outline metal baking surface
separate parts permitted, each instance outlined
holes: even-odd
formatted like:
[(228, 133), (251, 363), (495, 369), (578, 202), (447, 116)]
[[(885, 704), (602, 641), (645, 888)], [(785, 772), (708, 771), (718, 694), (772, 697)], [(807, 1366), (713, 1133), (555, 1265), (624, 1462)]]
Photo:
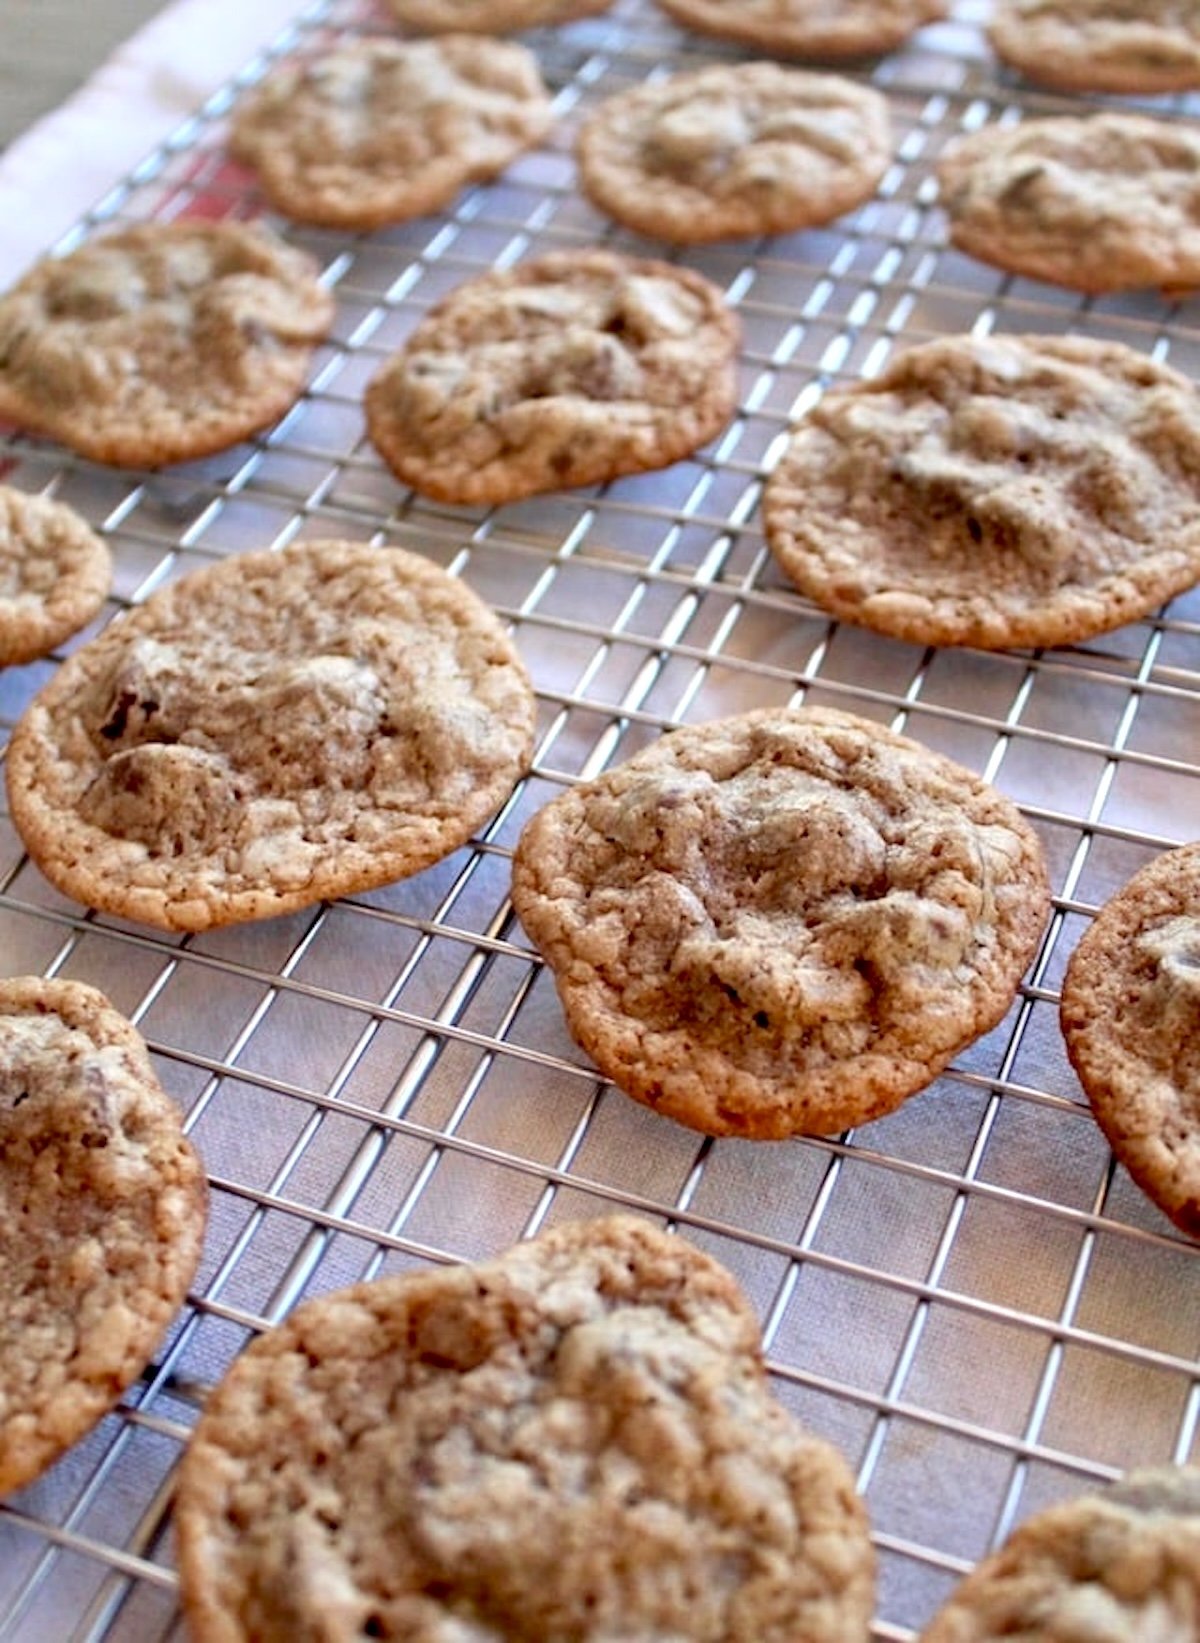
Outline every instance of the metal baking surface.
[[(106, 471), (16, 434), (0, 443), (9, 482), (70, 501), (111, 541), (118, 572), (112, 611), (210, 559), (307, 535), (369, 538), (420, 550), (462, 577), (504, 613), (531, 668), (542, 708), (535, 770), (476, 844), (406, 883), (289, 918), (183, 939), (89, 913), (52, 892), (0, 822), (0, 967), (96, 982), (140, 1026), (210, 1168), (214, 1194), (206, 1257), (193, 1297), (155, 1361), (112, 1416), (38, 1484), (0, 1508), (0, 1641), (179, 1638), (169, 1520), (173, 1470), (203, 1394), (247, 1339), (308, 1294), (418, 1263), (482, 1256), (557, 1220), (627, 1207), (676, 1227), (732, 1267), (758, 1306), (778, 1395), (849, 1454), (871, 1511), (880, 1554), (879, 1639), (909, 1639), (964, 1570), (1030, 1512), (1137, 1464), (1186, 1459), (1197, 1451), (1200, 1257), (1114, 1166), (1064, 1056), (1056, 1015), (1065, 958), (1096, 907), (1158, 851), (1200, 833), (1200, 589), (1092, 644), (1040, 654), (925, 650), (831, 623), (787, 587), (765, 552), (756, 504), (790, 421), (825, 386), (875, 372), (902, 342), (966, 329), (1115, 337), (1200, 375), (1200, 304), (1142, 294), (1095, 301), (1004, 275), (947, 250), (931, 172), (936, 153), (960, 130), (1081, 104), (1029, 91), (991, 63), (974, 2), (878, 64), (858, 69), (891, 97), (898, 153), (876, 199), (832, 228), (681, 254), (723, 287), (744, 321), (740, 412), (712, 449), (663, 473), (490, 511), (436, 506), (406, 494), (365, 444), (359, 401), (365, 381), (433, 300), (474, 273), (550, 248), (605, 243), (647, 250), (579, 198), (570, 153), (578, 111), (650, 73), (738, 54), (675, 29), (647, 0), (619, 0), (609, 15), (531, 36), (562, 116), (549, 142), (445, 215), (363, 237), (284, 227), (319, 259), (340, 303), (337, 327), (301, 404), (269, 435), (215, 459), (149, 476)], [(601, 1082), (565, 1032), (550, 982), (508, 909), (509, 854), (524, 819), (569, 781), (624, 758), (668, 727), (760, 704), (834, 703), (900, 728), (981, 772), (1021, 804), (1046, 841), (1055, 911), (1029, 979), (1005, 1021), (895, 1115), (841, 1139), (716, 1144), (646, 1112)], [(222, 150), (227, 109), (269, 61), (263, 56), (107, 197), (62, 248), (111, 222), (186, 214), (253, 216), (261, 202)], [(333, 0), (309, 10), (273, 52), (319, 51), (336, 32), (388, 28), (364, 0)], [(0, 672), (0, 712), (6, 732), (55, 663)]]

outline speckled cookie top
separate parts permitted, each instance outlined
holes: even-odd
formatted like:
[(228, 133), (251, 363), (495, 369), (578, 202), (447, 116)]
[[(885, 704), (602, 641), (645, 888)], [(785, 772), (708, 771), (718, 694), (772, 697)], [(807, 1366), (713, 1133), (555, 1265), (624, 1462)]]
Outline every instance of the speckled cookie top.
[(525, 766), (532, 742), (533, 700), (525, 670), (495, 617), (465, 585), (418, 555), (359, 543), (305, 541), (281, 552), (240, 555), (199, 571), (162, 591), (75, 653), (34, 700), (12, 736), (6, 768), (13, 819), (35, 861), (59, 888), (91, 905), (173, 929), (197, 929), (271, 915), (406, 876), (458, 847), (498, 807)]
[(469, 181), (492, 177), (545, 132), (552, 120), (550, 102), (533, 55), (515, 43), (452, 35), (434, 40), (404, 42), (380, 38), (357, 39), (305, 61), (286, 65), (268, 78), (234, 114), (230, 143), (235, 156), (254, 167), (270, 200), (288, 216), (329, 226), (368, 229), (441, 208)]
[(1107, 111), (1089, 116), (1031, 119), (1010, 127), (986, 126), (950, 145), (939, 164), (940, 201), (948, 215), (951, 241), (962, 251), (1015, 273), (1094, 293), (1154, 286), (1186, 289), (1200, 282), (1200, 133), (1195, 124)]
[(915, 29), (946, 14), (946, 0), (656, 0), (664, 12), (688, 28), (736, 41), (752, 48), (798, 56), (847, 56), (888, 51), (902, 43)]
[(736, 398), (734, 358), (741, 331), (716, 285), (688, 269), (600, 250), (555, 253), (465, 283), (434, 307), (368, 386), (365, 401), (369, 436), (397, 477), (427, 495), (446, 501), (496, 503), (666, 466), (717, 435), (732, 413)]
[(0, 414), (54, 437), (86, 456), (120, 466), (156, 466), (219, 451), (276, 419), (299, 395), (307, 374), (312, 346), (326, 334), (332, 321), (333, 299), (317, 281), (315, 263), (262, 228), (233, 223), (179, 221), (139, 225), (97, 238), (65, 257), (41, 261), (0, 300)]
[(1193, 1468), (1160, 1467), (1140, 1470), (1102, 1491), (1051, 1508), (1029, 1519), (963, 1582), (921, 1637), (921, 1643), (995, 1643), (1013, 1639), (1044, 1643), (1195, 1643), (1200, 1613), (1200, 1472)]
[(989, 37), (999, 57), (1032, 79), (1068, 90), (1151, 94), (1200, 87), (1200, 7), (1195, 0), (1000, 0), (989, 24)]
[(514, 861), (513, 901), (526, 930), (551, 966), (571, 1031), (607, 1076), (637, 1100), (708, 1133), (765, 1138), (836, 1131), (881, 1115), (931, 1080), (962, 1046), (1003, 1017), (1040, 935), (1049, 898), (1040, 845), (1012, 804), (966, 769), (873, 722), (828, 710), (764, 710), (671, 733), (612, 771), (555, 799), (525, 826)]
[(886, 100), (878, 93), (839, 76), (810, 73), (770, 63), (715, 66), (646, 82), (602, 102), (587, 118), (577, 140), (581, 182), (595, 203), (621, 221), (649, 235), (681, 243), (791, 230), (830, 220), (868, 197), (890, 162), (891, 144)]
[(782, 567), (807, 596), (840, 617), (922, 644), (968, 644), (993, 647), (1072, 643), (1141, 617), (1200, 578), (1200, 399), (1189, 379), (1122, 345), (1083, 339), (963, 335), (908, 348), (872, 381), (826, 394), (798, 428), (769, 482), (763, 505), (767, 540)]
[(1074, 951), (1063, 983), (1061, 1017), (1068, 1051), (1098, 1120), (1115, 1152), (1141, 1187), (1183, 1230), (1200, 1239), (1200, 844), (1192, 844), (1158, 856), (1105, 905)]
[(562, 1227), (483, 1265), (386, 1279), (312, 1301), (243, 1354), (209, 1402), (181, 1469), (176, 1510), (184, 1604), (196, 1643), (373, 1637), (438, 1642), (636, 1639), (661, 1643), (866, 1643), (874, 1569), (864, 1513), (840, 1455), (803, 1431), (770, 1396), (758, 1361), (756, 1322), (727, 1273), (684, 1241), (627, 1218)]
[(30, 495), (7, 486), (0, 486), (0, 666), (23, 663), (43, 655), (84, 626), (102, 607), (111, 582), (111, 557), (106, 546), (71, 508), (46, 498)]
[(389, 9), (400, 22), (422, 32), (439, 34), (457, 30), (493, 34), (544, 25), (560, 24), (608, 10), (614, 0), (388, 0)]
[(24, 978), (0, 981), (0, 1296), (0, 1494), (7, 1494), (32, 1481), (99, 1420), (144, 1367), (184, 1298), (199, 1259), (207, 1202), (203, 1172), (173, 1106), (158, 1084), (140, 1037), (97, 991), (77, 983)]

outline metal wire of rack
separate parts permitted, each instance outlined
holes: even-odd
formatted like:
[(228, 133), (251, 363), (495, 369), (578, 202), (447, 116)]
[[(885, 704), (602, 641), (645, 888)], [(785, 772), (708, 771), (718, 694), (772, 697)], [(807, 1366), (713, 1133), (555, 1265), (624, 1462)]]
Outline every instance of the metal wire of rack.
[[(1200, 367), (1200, 303), (1143, 294), (1094, 301), (1000, 274), (947, 249), (930, 162), (958, 130), (1067, 106), (996, 71), (973, 0), (864, 73), (890, 96), (897, 156), (875, 199), (829, 229), (684, 253), (727, 292), (745, 327), (739, 413), (713, 447), (663, 473), (489, 511), (433, 505), (399, 488), (364, 441), (359, 401), (366, 379), (433, 300), (471, 274), (555, 246), (645, 244), (603, 220), (574, 189), (570, 134), (579, 109), (649, 73), (738, 54), (680, 32), (646, 0), (620, 0), (606, 16), (531, 35), (562, 118), (547, 143), (443, 214), (364, 237), (280, 226), (317, 257), (338, 299), (339, 322), (303, 400), (273, 431), (217, 458), (155, 474), (113, 473), (13, 431), (0, 444), (8, 482), (70, 501), (112, 544), (118, 579), (106, 617), (199, 562), (305, 535), (363, 537), (417, 548), (472, 584), (510, 623), (538, 687), (541, 722), (534, 771), (472, 846), (404, 884), (259, 925), (179, 938), (85, 911), (49, 889), (0, 818), (0, 969), (92, 980), (140, 1026), (207, 1162), (214, 1192), (206, 1257), (187, 1310), (121, 1407), (40, 1482), (0, 1507), (0, 1642), (174, 1639), (179, 1629), (169, 1527), (172, 1471), (204, 1393), (252, 1333), (277, 1321), (301, 1296), (396, 1268), (488, 1254), (554, 1220), (626, 1206), (676, 1227), (731, 1266), (758, 1307), (777, 1394), (850, 1456), (871, 1511), (881, 1562), (877, 1638), (909, 1640), (962, 1572), (1029, 1512), (1136, 1464), (1197, 1457), (1200, 1416), (1200, 1251), (1177, 1236), (1114, 1165), (1066, 1062), (1057, 1025), (1057, 985), (1075, 938), (1098, 906), (1154, 853), (1200, 832), (1200, 589), (1094, 643), (1048, 652), (929, 651), (834, 624), (787, 587), (765, 552), (755, 506), (789, 423), (824, 385), (873, 373), (899, 343), (957, 330), (1069, 331), (1124, 340), (1195, 375)], [(645, 1112), (603, 1084), (565, 1033), (549, 979), (510, 915), (508, 857), (524, 819), (565, 783), (606, 767), (678, 722), (798, 699), (842, 705), (905, 730), (977, 769), (1018, 801), (1044, 837), (1055, 907), (1040, 955), (1006, 1020), (896, 1114), (841, 1139), (715, 1144)], [(390, 25), (370, 0), (322, 0), (81, 220), (61, 249), (115, 220), (261, 213), (252, 181), (225, 158), (222, 123), (233, 101), (277, 56)], [(6, 734), (55, 661), (0, 672), (0, 719)]]

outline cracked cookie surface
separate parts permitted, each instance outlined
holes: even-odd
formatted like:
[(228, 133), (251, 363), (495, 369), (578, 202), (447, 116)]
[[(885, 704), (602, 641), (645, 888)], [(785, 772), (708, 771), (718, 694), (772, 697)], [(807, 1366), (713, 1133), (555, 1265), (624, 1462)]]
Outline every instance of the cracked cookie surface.
[(32, 1482), (106, 1414), (149, 1361), (183, 1300), (200, 1256), (207, 1209), (206, 1179), (172, 1102), (161, 1089), (139, 1034), (95, 989), (79, 983), (20, 977), (0, 982), (0, 1233), (5, 1253), (0, 1268), (0, 1496)]
[(918, 28), (945, 15), (947, 0), (656, 0), (661, 9), (683, 26), (770, 53), (800, 56), (849, 56), (890, 51)]
[(1090, 116), (1031, 119), (1011, 127), (986, 126), (952, 143), (938, 163), (939, 200), (947, 214), (951, 241), (959, 250), (1007, 271), (1094, 294), (1146, 287), (1186, 290), (1200, 282), (1200, 133), (1193, 124), (1107, 110)]
[(242, 1354), (208, 1402), (181, 1469), (176, 1506), (184, 1607), (197, 1643), (376, 1637), (436, 1642), (630, 1639), (674, 1643), (866, 1643), (873, 1596), (873, 1560), (865, 1514), (841, 1455), (805, 1430), (772, 1398), (760, 1363), (756, 1318), (726, 1271), (682, 1239), (625, 1216), (560, 1227), (483, 1264), (390, 1277), (312, 1300)]
[(1067, 1050), (1097, 1119), (1114, 1152), (1138, 1185), (1184, 1231), (1200, 1239), (1200, 844), (1191, 844), (1156, 857), (1103, 907), (1074, 950), (1062, 987), (1061, 1019)]
[(767, 544), (801, 592), (837, 616), (916, 643), (994, 647), (1072, 643), (1140, 618), (1200, 579), (1200, 397), (1189, 379), (1120, 344), (1068, 337), (944, 337), (906, 350), (871, 381), (825, 394), (798, 428), (767, 484), (763, 510)]
[(0, 666), (24, 663), (44, 655), (87, 624), (101, 610), (111, 582), (111, 557), (107, 548), (75, 511), (61, 503), (0, 485)]
[(358, 543), (302, 541), (284, 550), (235, 556), (181, 579), (118, 621), (68, 659), (27, 710), (11, 738), (6, 772), (13, 819), (32, 857), (56, 886), (86, 904), (171, 929), (199, 929), (272, 915), (407, 876), (456, 849), (502, 802), (525, 767), (533, 739), (533, 697), (525, 669), (495, 616), (469, 588), (417, 554)]
[(231, 129), (231, 152), (255, 170), (271, 203), (290, 217), (327, 226), (370, 229), (438, 209), (448, 203), (469, 182), (493, 177), (548, 129), (552, 118), (549, 99), (533, 55), (517, 44), (464, 36), (448, 36), (434, 40), (404, 42), (377, 38), (357, 39), (303, 62), (288, 64), (267, 78), (235, 112)]
[(423, 32), (436, 34), (459, 30), (489, 34), (563, 23), (607, 11), (614, 0), (386, 0), (391, 12), (403, 24)]
[(989, 38), (999, 57), (1031, 79), (1065, 90), (1152, 94), (1200, 87), (1200, 9), (1194, 0), (1000, 0), (988, 27)]
[(830, 710), (766, 710), (673, 731), (620, 766), (556, 798), (526, 824), (514, 859), (513, 906), (553, 973), (569, 1028), (607, 1078), (651, 1108), (710, 1134), (775, 1139), (798, 1133), (828, 1134), (880, 1116), (931, 1081), (962, 1047), (1003, 1018), (1036, 946), (1049, 908), (1045, 867), (1038, 839), (1010, 802), (968, 770), (876, 723)]
[(922, 1635), (919, 1643), (997, 1643), (1015, 1640), (1044, 1643), (1193, 1643), (1200, 1614), (1200, 1472), (1193, 1467), (1142, 1468), (1100, 1491), (1040, 1512), (1021, 1525), (998, 1552), (984, 1560), (961, 1584)]
[(737, 403), (734, 361), (741, 328), (716, 286), (698, 274), (657, 261), (591, 251), (554, 253), (463, 284), (430, 310), (400, 351), (373, 378), (364, 397), (369, 436), (397, 478), (436, 500), (494, 504), (668, 466), (716, 436)]
[(891, 160), (891, 142), (886, 100), (878, 93), (839, 76), (808, 73), (767, 62), (706, 68), (640, 84), (603, 102), (591, 113), (578, 134), (580, 181), (593, 201), (616, 219), (646, 234), (679, 243), (788, 231), (831, 220), (869, 197)]
[(292, 405), (305, 385), (313, 346), (326, 335), (333, 319), (333, 299), (316, 279), (316, 263), (260, 226), (186, 221), (143, 224), (102, 236), (64, 257), (44, 259), (0, 299), (0, 415), (53, 437), (85, 456), (111, 465), (156, 467), (221, 451), (273, 422)]

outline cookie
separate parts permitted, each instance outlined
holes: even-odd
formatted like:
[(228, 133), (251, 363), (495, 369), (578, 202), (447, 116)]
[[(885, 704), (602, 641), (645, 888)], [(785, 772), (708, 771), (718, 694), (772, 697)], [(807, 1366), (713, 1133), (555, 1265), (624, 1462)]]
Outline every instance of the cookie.
[(197, 930), (278, 914), (408, 876), (459, 847), (507, 796), (532, 752), (533, 698), (526, 672), (495, 616), (466, 586), (417, 554), (352, 542), (301, 541), (282, 551), (231, 556), (167, 587), (73, 654), (31, 704), (11, 737), (6, 771), (12, 819), (33, 859), (58, 888), (88, 905), (172, 930)]
[(213, 454), (271, 424), (295, 401), (306, 383), (313, 345), (326, 335), (333, 318), (333, 298), (317, 281), (315, 263), (262, 228), (237, 223), (186, 221), (140, 224), (89, 242), (67, 256), (41, 261), (0, 299), (0, 415), (62, 442), (86, 457), (115, 466), (152, 467)]
[(666, 14), (689, 29), (726, 39), (769, 54), (822, 57), (849, 56), (887, 52), (904, 42), (916, 29), (947, 14), (947, 0), (656, 0)]
[(449, 1639), (669, 1639), (679, 1643), (867, 1643), (874, 1566), (864, 1511), (840, 1454), (808, 1433), (772, 1398), (760, 1363), (756, 1319), (728, 1272), (681, 1239), (626, 1216), (560, 1227), (483, 1264), (388, 1277), (311, 1300), (246, 1350), (208, 1401), (180, 1470), (175, 1511), (183, 1602), (194, 1643), (290, 1643), (299, 1637)]
[(1010, 272), (1094, 294), (1146, 287), (1185, 289), (1200, 283), (1200, 132), (1195, 125), (1109, 111), (1086, 116), (1031, 119), (1012, 127), (986, 126), (950, 145), (938, 165), (940, 201), (947, 214), (951, 242), (961, 251)]
[(388, 360), (367, 386), (365, 405), (369, 436), (398, 479), (437, 501), (494, 504), (668, 466), (716, 436), (736, 405), (735, 357), (741, 328), (715, 285), (689, 270), (600, 250), (555, 253), (465, 283), (432, 308), (397, 355)]
[(1062, 987), (1061, 1022), (1068, 1053), (1107, 1140), (1136, 1183), (1184, 1231), (1200, 1239), (1200, 842), (1161, 854), (1104, 906), (1073, 952)]
[(386, 0), (398, 21), (421, 32), (435, 34), (457, 31), (492, 34), (544, 25), (564, 23), (607, 11), (614, 0)]
[(998, 57), (1030, 79), (1067, 91), (1157, 94), (1200, 87), (1200, 10), (1192, 0), (1103, 0), (999, 0), (987, 32)]
[(1088, 1643), (1188, 1643), (1196, 1637), (1200, 1604), (1200, 1470), (1167, 1466), (1136, 1471), (1103, 1490), (1045, 1510), (1021, 1525), (999, 1551), (983, 1561), (961, 1584), (922, 1635), (919, 1643), (990, 1643), (1018, 1639)]
[(782, 233), (831, 220), (870, 197), (892, 158), (887, 102), (879, 93), (838, 76), (815, 74), (762, 62), (710, 67), (642, 83), (599, 104), (581, 127), (577, 147), (580, 181), (593, 202), (616, 219), (642, 233), (678, 243), (706, 242), (728, 237)]
[(23, 978), (0, 981), (0, 1234), (5, 1252), (0, 1268), (0, 1496), (31, 1483), (102, 1418), (143, 1371), (184, 1299), (201, 1255), (208, 1191), (200, 1162), (182, 1131), (177, 1111), (158, 1083), (141, 1037), (98, 991), (79, 983)]
[(605, 1075), (637, 1101), (705, 1133), (763, 1139), (836, 1132), (883, 1115), (933, 1079), (959, 1050), (1004, 1017), (1038, 941), (1049, 906), (1046, 873), (1039, 841), (1012, 804), (974, 774), (882, 725), (835, 711), (769, 709), (671, 732), (614, 770), (562, 794), (532, 818), (521, 835), (513, 869), (513, 906), (553, 973), (570, 1030)]
[(794, 433), (765, 490), (765, 538), (784, 571), (809, 598), (840, 618), (924, 645), (1036, 646), (1074, 643), (1141, 617), (1200, 579), (1200, 398), (1189, 379), (1120, 344), (1073, 338), (960, 336), (938, 339), (900, 353), (876, 379), (824, 395)]
[(267, 79), (235, 113), (229, 141), (234, 156), (254, 169), (271, 204), (291, 218), (331, 227), (367, 230), (439, 209), (452, 200), (467, 183), (494, 177), (520, 152), (538, 141), (552, 121), (550, 101), (533, 55), (517, 44), (452, 34), (438, 40), (405, 42), (381, 38), (357, 38), (314, 58), (288, 64)]
[(111, 583), (111, 557), (106, 546), (71, 508), (45, 498), (0, 485), (0, 666), (24, 663), (44, 655), (87, 624), (102, 608)]

